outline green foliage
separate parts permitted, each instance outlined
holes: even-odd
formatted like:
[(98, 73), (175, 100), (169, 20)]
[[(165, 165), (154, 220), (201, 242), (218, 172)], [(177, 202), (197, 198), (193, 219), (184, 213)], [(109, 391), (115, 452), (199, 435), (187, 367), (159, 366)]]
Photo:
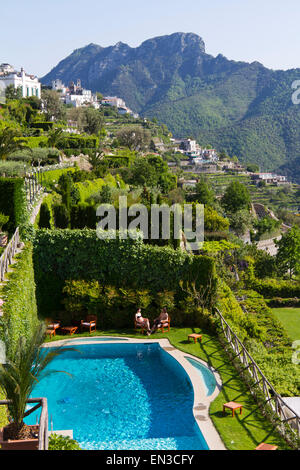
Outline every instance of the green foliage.
[(295, 282), (287, 281), (283, 280), (269, 279), (262, 280), (253, 278), (248, 283), (249, 288), (253, 289), (264, 297), (268, 299), (275, 297), (289, 298), (294, 297), (300, 297), (300, 282)]
[(293, 351), (291, 347), (291, 341), (285, 332), (281, 325), (272, 312), (267, 306), (262, 296), (253, 291), (243, 291), (239, 292), (241, 299), (238, 303), (231, 290), (222, 283), (220, 286), (218, 305), (221, 312), (236, 334), (242, 340), (252, 356), (277, 391), (283, 396), (290, 396), (299, 395), (300, 387), (300, 375), (299, 368), (292, 363), (292, 357)]
[(87, 203), (79, 203), (79, 204), (71, 206), (71, 211), (70, 215), (71, 219), (71, 229), (81, 229), (86, 228), (95, 229), (97, 224), (96, 211), (95, 206)]
[(79, 192), (80, 200), (81, 202), (85, 202), (89, 197), (101, 190), (102, 190), (103, 186), (108, 185), (111, 187), (117, 187), (118, 185), (118, 179), (115, 177), (111, 175), (107, 175), (104, 179), (100, 178), (92, 180), (87, 180), (83, 182), (80, 182), (75, 184)]
[(21, 87), (15, 88), (13, 84), (9, 85), (8, 85), (5, 90), (5, 96), (7, 100), (20, 100), (22, 97), (22, 89)]
[(47, 132), (51, 130), (52, 129), (54, 125), (53, 121), (46, 121), (44, 122), (35, 122), (30, 125), (31, 128), (42, 129), (42, 130)]
[(291, 277), (300, 273), (300, 229), (298, 226), (294, 226), (292, 229), (282, 236), (281, 240), (279, 240), (277, 244), (278, 248), (276, 259), (278, 265), (283, 271), (285, 273), (289, 272), (290, 276)]
[(230, 226), (234, 231), (237, 236), (241, 236), (245, 234), (246, 233), (247, 229), (251, 229), (252, 225), (252, 219), (251, 215), (248, 210), (244, 209), (234, 212), (230, 217)]
[(61, 138), (57, 143), (57, 148), (62, 149), (92, 149), (97, 147), (98, 145), (98, 139), (95, 137), (86, 136), (78, 135), (74, 134), (76, 135), (62, 136)]
[(61, 175), (62, 175), (66, 173), (72, 173), (76, 171), (74, 167), (69, 168), (52, 170), (51, 170), (43, 172), (42, 176), (43, 186), (47, 189), (53, 189), (58, 182)]
[(0, 232), (2, 231), (2, 227), (9, 221), (9, 216), (4, 215), (6, 214), (0, 213)]
[(23, 162), (34, 163), (36, 166), (39, 162), (42, 165), (49, 164), (58, 163), (60, 153), (57, 149), (43, 148), (38, 147), (28, 150), (19, 151), (12, 154), (7, 159), (19, 162)]
[(28, 166), (25, 164), (21, 162), (7, 161), (0, 161), (0, 174), (4, 177), (22, 177), (24, 176), (26, 171), (28, 171)]
[(43, 202), (40, 209), (39, 220), (39, 228), (51, 228), (51, 222), (50, 224), (51, 219), (51, 215), (49, 207), (47, 203)]
[(0, 178), (0, 211), (5, 215), (9, 216), (9, 220), (3, 228), (9, 232), (9, 233), (13, 233), (18, 226), (26, 222), (28, 218), (27, 206), (25, 193), (24, 182), (23, 178)]
[(219, 232), (223, 233), (228, 231), (229, 229), (229, 220), (219, 215), (217, 211), (210, 207), (205, 207), (204, 212), (204, 225), (205, 231), (210, 232), (216, 233)]
[(227, 187), (222, 199), (222, 204), (228, 213), (234, 213), (240, 210), (249, 209), (250, 204), (251, 200), (249, 192), (246, 186), (239, 182), (240, 181), (235, 180)]
[(18, 261), (13, 265), (11, 274), (9, 272), (9, 282), (5, 283), (2, 289), (2, 297), (4, 301), (3, 308), (4, 316), (1, 325), (1, 338), (4, 335), (3, 326), (8, 330), (12, 345), (16, 345), (20, 336), (28, 337), (37, 321), (37, 312), (35, 292), (35, 284), (32, 260), (32, 247), (29, 242), (18, 257)]
[(65, 118), (65, 110), (63, 104), (61, 103), (59, 94), (54, 90), (47, 90), (47, 89), (42, 91), (42, 99), (45, 106), (46, 116), (46, 120), (49, 121), (53, 118), (57, 121)]
[(25, 139), (21, 139), (20, 136), (21, 135), (19, 131), (15, 129), (10, 127), (5, 127), (0, 133), (0, 160), (6, 160), (8, 156), (17, 151), (21, 151), (27, 148)]
[(116, 136), (118, 143), (122, 146), (127, 147), (131, 150), (145, 150), (149, 146), (151, 138), (151, 133), (146, 129), (140, 126), (127, 126), (122, 128), (118, 131)]
[(57, 451), (65, 450), (72, 451), (81, 450), (81, 449), (77, 441), (67, 436), (58, 435), (54, 433), (49, 436), (49, 441), (48, 450), (52, 450)]
[(195, 199), (198, 203), (203, 204), (206, 206), (213, 206), (215, 201), (215, 194), (214, 192), (208, 184), (206, 180), (202, 178), (196, 185), (195, 192), (196, 190)]
[(130, 238), (124, 240), (116, 239), (99, 240), (94, 230), (39, 230), (35, 238), (34, 263), (36, 275), (39, 311), (44, 315), (59, 309), (63, 285), (66, 280), (82, 280), (91, 281), (96, 280), (101, 284), (115, 286), (119, 288), (143, 290), (151, 288), (151, 292), (176, 291), (180, 292), (179, 281), (191, 279), (195, 282), (197, 287), (208, 283), (208, 279), (215, 276), (214, 260), (206, 256), (194, 256), (181, 251), (166, 247), (162, 248), (143, 244), (142, 240), (134, 240)]
[(64, 204), (55, 204), (53, 207), (53, 211), (55, 227), (57, 228), (64, 229), (68, 228), (70, 225), (70, 213), (66, 205)]
[(261, 236), (267, 233), (273, 234), (272, 233), (273, 231), (277, 229), (278, 230), (281, 224), (280, 221), (278, 221), (270, 217), (266, 216), (254, 222), (254, 226), (257, 232), (256, 232), (255, 236), (255, 240), (260, 240)]

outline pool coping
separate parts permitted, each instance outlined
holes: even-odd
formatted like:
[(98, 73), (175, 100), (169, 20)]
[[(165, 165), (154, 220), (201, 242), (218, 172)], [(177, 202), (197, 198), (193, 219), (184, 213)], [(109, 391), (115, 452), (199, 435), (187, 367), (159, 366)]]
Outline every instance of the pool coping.
[[(46, 347), (53, 347), (63, 345), (74, 346), (80, 344), (137, 344), (158, 343), (162, 349), (173, 357), (185, 370), (189, 377), (193, 387), (194, 397), (193, 412), (194, 418), (210, 450), (227, 450), (209, 415), (209, 409), (211, 402), (213, 402), (219, 393), (222, 387), (222, 382), (219, 373), (203, 360), (191, 354), (182, 351), (174, 347), (167, 338), (157, 339), (141, 339), (125, 337), (112, 337), (111, 341), (107, 340), (104, 342), (99, 339), (108, 338), (107, 336), (97, 336), (93, 337), (70, 338), (43, 344)], [(207, 396), (205, 388), (201, 376), (195, 367), (186, 358), (188, 357), (194, 359), (205, 366), (213, 373), (216, 380), (216, 387), (212, 395)]]

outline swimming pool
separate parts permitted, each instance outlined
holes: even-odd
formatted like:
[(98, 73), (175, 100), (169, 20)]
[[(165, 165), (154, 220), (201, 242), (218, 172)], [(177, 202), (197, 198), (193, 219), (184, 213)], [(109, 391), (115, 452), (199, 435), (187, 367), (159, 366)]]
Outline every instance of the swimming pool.
[(199, 361), (190, 357), (186, 356), (185, 355), (185, 359), (187, 359), (197, 370), (201, 376), (206, 392), (206, 396), (210, 396), (214, 393), (217, 383), (214, 374), (203, 364)]
[[(49, 416), (52, 416), (54, 430), (72, 429), (74, 438), (78, 441), (83, 449), (116, 450), (126, 449), (199, 450), (209, 448), (194, 418), (193, 411), (194, 392), (189, 377), (181, 365), (156, 343), (122, 344), (84, 344), (76, 345), (76, 351), (71, 351), (54, 360), (49, 367), (54, 370), (63, 370), (71, 373), (72, 377), (65, 374), (54, 374), (47, 377), (37, 384), (32, 396), (45, 396), (48, 400)], [(35, 416), (30, 415), (26, 420), (27, 424), (35, 424)]]

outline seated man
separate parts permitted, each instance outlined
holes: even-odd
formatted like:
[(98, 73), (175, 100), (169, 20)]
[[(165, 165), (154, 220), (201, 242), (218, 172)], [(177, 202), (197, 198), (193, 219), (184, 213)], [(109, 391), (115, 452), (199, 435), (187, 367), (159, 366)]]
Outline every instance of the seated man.
[(153, 333), (159, 328), (161, 328), (162, 324), (168, 321), (169, 317), (166, 308), (163, 308), (158, 318), (157, 317), (154, 321), (153, 327), (152, 327), (150, 332), (146, 334), (148, 334), (149, 335)]
[(135, 321), (136, 327), (138, 327), (143, 328), (147, 330), (147, 335), (150, 331), (150, 325), (149, 320), (148, 318), (144, 318), (141, 313), (141, 309), (139, 308), (136, 313), (135, 316)]

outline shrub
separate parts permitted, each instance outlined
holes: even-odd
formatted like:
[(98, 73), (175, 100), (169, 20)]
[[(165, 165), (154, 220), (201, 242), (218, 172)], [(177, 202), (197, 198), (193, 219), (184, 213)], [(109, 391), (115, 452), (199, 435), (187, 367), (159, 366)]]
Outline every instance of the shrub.
[(51, 216), (50, 210), (47, 203), (43, 202), (40, 209), (39, 220), (39, 228), (51, 228), (51, 222), (50, 224)]
[(57, 145), (59, 149), (89, 149), (96, 148), (98, 144), (98, 140), (97, 137), (89, 137), (74, 135), (69, 135), (71, 136), (62, 137), (62, 138)]
[(300, 298), (300, 283), (298, 282), (279, 280), (272, 279), (260, 280), (255, 278), (248, 281), (248, 286), (252, 289), (256, 291), (264, 297), (269, 299), (275, 297), (289, 298), (296, 297)]
[(0, 178), (0, 212), (8, 216), (9, 216), (9, 220), (2, 229), (6, 230), (12, 234), (19, 225), (27, 222), (28, 218), (27, 204), (24, 184), (24, 180), (21, 178)]
[(69, 227), (70, 223), (70, 215), (68, 210), (65, 204), (55, 204), (53, 207), (54, 219), (55, 227), (57, 228), (64, 229)]
[(49, 441), (48, 450), (73, 450), (71, 451), (78, 450), (82, 450), (79, 445), (77, 441), (67, 436), (64, 436), (55, 434), (51, 434), (49, 437)]
[(86, 203), (80, 203), (71, 207), (71, 229), (81, 229), (86, 228), (95, 229), (97, 221), (96, 216), (96, 211), (94, 206)]
[(5, 283), (2, 289), (2, 297), (4, 301), (3, 307), (2, 332), (0, 336), (4, 335), (3, 326), (8, 329), (12, 344), (16, 344), (20, 336), (29, 337), (32, 330), (37, 322), (37, 310), (35, 292), (35, 284), (32, 257), (32, 246), (29, 242), (18, 256), (18, 261), (13, 265), (11, 273), (8, 274), (9, 282)]

